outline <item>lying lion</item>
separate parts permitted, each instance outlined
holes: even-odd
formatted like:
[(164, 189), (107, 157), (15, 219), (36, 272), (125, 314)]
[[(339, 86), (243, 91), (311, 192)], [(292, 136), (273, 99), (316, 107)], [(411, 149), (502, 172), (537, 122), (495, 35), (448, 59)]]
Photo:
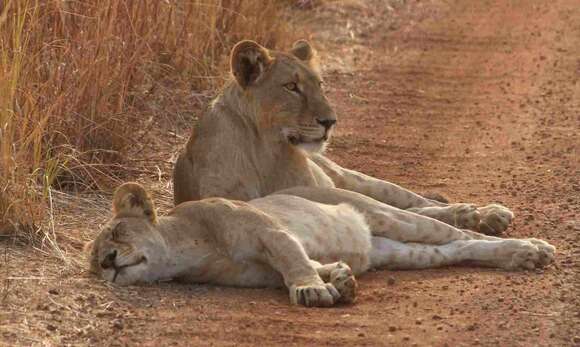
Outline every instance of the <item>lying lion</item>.
[(356, 193), (334, 188), (294, 188), (246, 202), (215, 198), (179, 204), (166, 216), (157, 218), (153, 201), (143, 187), (135, 183), (126, 183), (118, 188), (113, 198), (113, 216), (94, 241), (87, 244), (91, 271), (108, 281), (121, 285), (170, 279), (190, 283), (210, 283), (222, 285), (250, 287), (275, 287), (284, 285), (289, 288), (290, 302), (307, 306), (331, 306), (339, 302), (353, 302), (356, 297), (357, 284), (354, 276), (373, 268), (406, 269), (423, 269), (468, 262), (481, 266), (496, 267), (510, 270), (543, 267), (553, 262), (555, 248), (546, 242), (535, 239), (502, 239), (459, 229), (429, 218), (417, 219), (414, 213), (397, 209)]

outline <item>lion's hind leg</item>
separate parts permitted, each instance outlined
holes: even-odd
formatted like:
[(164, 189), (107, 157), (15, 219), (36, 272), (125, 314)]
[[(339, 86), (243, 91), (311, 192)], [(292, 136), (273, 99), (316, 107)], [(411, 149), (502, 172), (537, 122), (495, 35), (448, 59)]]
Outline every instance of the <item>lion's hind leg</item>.
[[(297, 196), (312, 201), (324, 204), (335, 205), (346, 203), (362, 213), (372, 235), (383, 237), (404, 242), (418, 242), (428, 244), (444, 244), (456, 240), (471, 239), (468, 235), (459, 229), (439, 220), (387, 205), (383, 203), (358, 193), (334, 188), (300, 187), (294, 187), (274, 194)], [(469, 207), (467, 210), (474, 213), (476, 221), (478, 223), (477, 213), (474, 208)]]
[(413, 243), (404, 243), (380, 237), (372, 237), (371, 263), (373, 267), (393, 269), (421, 269), (445, 266), (467, 262), (486, 267), (496, 267), (511, 270), (540, 268), (552, 263), (554, 258), (555, 248), (546, 242), (539, 243), (528, 240), (509, 239), (489, 240), (458, 240), (442, 245), (432, 245)]
[(476, 206), (472, 204), (457, 203), (452, 205), (442, 206), (418, 207), (406, 209), (408, 211), (432, 218), (461, 229), (469, 229), (474, 230), (480, 223), (481, 215)]
[(433, 245), (414, 243), (407, 243), (393, 240), (382, 237), (373, 237), (371, 241), (372, 245), (370, 256), (371, 262), (371, 266), (376, 268), (397, 269), (403, 270), (433, 268), (449, 265), (459, 261), (459, 256), (450, 245), (460, 241), (454, 241), (444, 245)]

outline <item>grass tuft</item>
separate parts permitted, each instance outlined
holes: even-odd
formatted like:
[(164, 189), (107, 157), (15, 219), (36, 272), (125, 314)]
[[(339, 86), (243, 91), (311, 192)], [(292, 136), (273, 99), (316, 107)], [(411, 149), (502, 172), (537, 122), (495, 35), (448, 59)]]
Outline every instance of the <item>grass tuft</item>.
[(11, 235), (36, 245), (49, 245), (53, 250), (58, 248), (52, 217), (52, 197), (54, 189), (69, 191), (104, 190), (131, 176), (131, 170), (127, 170), (131, 148), (138, 146), (139, 139), (129, 135), (145, 132), (151, 124), (151, 116), (164, 106), (155, 95), (171, 93), (184, 94), (216, 88), (221, 85), (226, 71), (226, 54), (237, 41), (247, 38), (253, 39), (269, 47), (276, 47), (285, 36), (286, 28), (281, 2), (257, 0), (151, 0), (129, 1), (105, 0), (74, 1), (66, 0), (5, 0), (0, 6), (0, 237)]

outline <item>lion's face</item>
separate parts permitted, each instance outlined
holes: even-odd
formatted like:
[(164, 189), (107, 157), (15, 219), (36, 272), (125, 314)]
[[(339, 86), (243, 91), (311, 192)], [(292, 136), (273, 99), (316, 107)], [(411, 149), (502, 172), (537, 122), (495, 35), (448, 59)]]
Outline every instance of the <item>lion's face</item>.
[[(145, 214), (137, 216), (138, 206), (114, 206), (115, 216), (103, 228), (94, 241), (90, 242), (85, 246), (85, 250), (88, 254), (90, 271), (107, 281), (120, 285), (127, 285), (144, 282), (150, 282), (157, 279), (158, 267), (164, 262), (163, 239), (155, 228), (155, 221)], [(117, 191), (115, 196), (124, 195), (129, 197), (120, 201), (135, 202), (135, 193), (129, 191), (134, 188), (127, 183)], [(125, 212), (127, 207), (132, 208), (130, 217)], [(113, 201), (119, 203), (118, 198)]]
[(314, 52), (308, 43), (304, 41), (297, 42), (289, 53), (277, 52), (271, 52), (251, 41), (244, 41), (236, 45), (232, 53), (232, 70), (237, 82), (252, 98), (256, 104), (257, 121), (261, 131), (266, 131), (270, 130), (284, 141), (311, 151), (321, 151), (330, 137), (336, 122), (336, 116), (323, 92), (323, 82), (320, 75), (314, 67)]

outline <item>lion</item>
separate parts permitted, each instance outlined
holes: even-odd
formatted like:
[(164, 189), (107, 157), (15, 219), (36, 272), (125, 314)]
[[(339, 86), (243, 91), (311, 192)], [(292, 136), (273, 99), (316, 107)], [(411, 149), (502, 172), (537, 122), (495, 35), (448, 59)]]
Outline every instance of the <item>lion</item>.
[(413, 225), (414, 229), (402, 230), (393, 224), (393, 216), (382, 210), (384, 204), (360, 194), (337, 188), (292, 188), (246, 202), (219, 198), (210, 198), (182, 203), (172, 209), (166, 216), (158, 217), (152, 199), (142, 186), (136, 183), (125, 183), (116, 190), (112, 203), (113, 216), (93, 241), (86, 244), (90, 271), (113, 284), (128, 285), (165, 280), (173, 280), (188, 283), (210, 283), (220, 285), (246, 287), (288, 287), (290, 303), (313, 307), (326, 307), (341, 303), (352, 303), (356, 300), (358, 285), (355, 277), (372, 268), (403, 269), (425, 269), (467, 262), (478, 265), (512, 270), (544, 267), (554, 260), (555, 247), (539, 239), (504, 239), (454, 227), (430, 218), (417, 218), (415, 213), (391, 207), (400, 220)]
[(372, 198), (384, 204), (417, 214), (417, 221), (423, 216), (436, 219), (457, 227), (497, 235), (505, 231), (515, 217), (507, 207), (496, 204), (478, 207), (474, 204), (441, 202), (427, 198), (396, 185), (340, 166), (322, 154), (337, 124), (337, 117), (324, 93), (324, 82), (318, 69), (317, 54), (306, 40), (297, 41), (289, 52), (271, 51), (255, 42), (246, 40), (239, 43), (232, 50), (230, 60), (232, 78), (225, 86), (222, 93), (211, 103), (207, 112), (196, 125), (188, 142), (176, 161), (173, 174), (175, 204), (212, 197), (219, 197), (244, 201), (260, 198), (281, 190), (294, 187), (339, 188)]

